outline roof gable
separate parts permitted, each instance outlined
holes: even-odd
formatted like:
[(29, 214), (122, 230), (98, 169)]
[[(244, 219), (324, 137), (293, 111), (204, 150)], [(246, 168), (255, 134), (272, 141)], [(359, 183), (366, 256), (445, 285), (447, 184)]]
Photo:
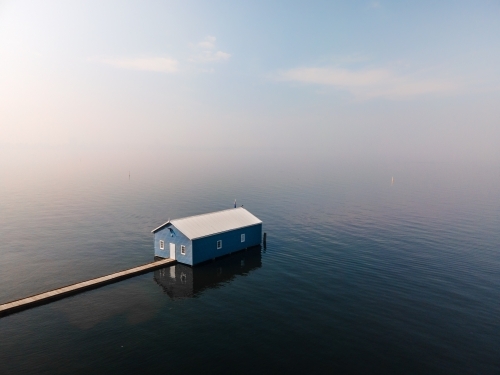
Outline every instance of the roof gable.
[(154, 233), (164, 228), (170, 224), (171, 224), (170, 220), (168, 220), (168, 221), (156, 228), (151, 231), (151, 233)]
[(169, 221), (152, 231), (155, 232), (162, 229), (170, 223), (191, 240), (237, 229), (262, 223), (263, 222), (245, 209), (241, 207), (237, 208), (233, 208), (221, 211), (177, 219)]

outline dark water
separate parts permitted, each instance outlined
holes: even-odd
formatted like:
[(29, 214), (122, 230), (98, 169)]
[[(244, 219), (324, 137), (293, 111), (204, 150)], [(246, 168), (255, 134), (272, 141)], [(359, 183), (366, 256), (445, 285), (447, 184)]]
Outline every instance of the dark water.
[(267, 249), (253, 249), (200, 267), (166, 268), (0, 319), (0, 374), (117, 373), (359, 373), (500, 374), (500, 169), (499, 165), (446, 163), (359, 163), (335, 161), (304, 162), (249, 155), (237, 161), (222, 155), (185, 161), (167, 155), (145, 156), (139, 161), (90, 152), (71, 156), (64, 153), (26, 157), (2, 154), (0, 196), (0, 303), (152, 261), (153, 254), (151, 229), (166, 220), (230, 207), (235, 198), (264, 222), (264, 231), (268, 233)]

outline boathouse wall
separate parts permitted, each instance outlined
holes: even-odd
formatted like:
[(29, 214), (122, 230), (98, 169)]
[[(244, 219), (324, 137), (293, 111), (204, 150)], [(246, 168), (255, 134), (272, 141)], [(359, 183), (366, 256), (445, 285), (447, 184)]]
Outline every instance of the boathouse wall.
[[(236, 229), (225, 232), (212, 235), (193, 240), (192, 262), (191, 265), (200, 263), (250, 247), (262, 244), (261, 243), (262, 233), (262, 224), (259, 224)], [(217, 242), (222, 240), (222, 248), (217, 250)], [(241, 243), (241, 235), (245, 233), (245, 241)]]
[[(192, 241), (171, 224), (169, 224), (154, 234), (154, 246), (155, 256), (162, 258), (170, 258), (170, 243), (175, 243), (175, 258), (178, 262), (193, 265), (192, 258), (193, 253), (192, 248)], [(186, 246), (186, 254), (181, 254), (181, 245)], [(160, 250), (160, 240), (164, 240), (164, 249)]]

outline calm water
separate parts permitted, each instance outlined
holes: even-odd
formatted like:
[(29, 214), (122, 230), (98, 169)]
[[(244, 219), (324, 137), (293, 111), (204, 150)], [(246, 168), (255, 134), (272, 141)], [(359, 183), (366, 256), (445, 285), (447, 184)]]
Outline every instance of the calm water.
[(153, 256), (151, 229), (169, 219), (231, 207), (234, 198), (262, 220), (268, 236), (267, 248), (248, 251), (195, 268), (176, 265), (0, 319), (0, 374), (125, 373), (357, 373), (500, 374), (500, 169), (499, 165), (444, 163), (357, 163), (336, 161), (308, 162), (249, 155), (234, 161), (222, 154), (185, 160), (164, 154), (140, 156), (139, 161), (102, 153), (67, 154), (63, 152), (46, 155), (42, 153), (27, 156), (3, 154), (0, 164), (0, 303), (149, 262)]

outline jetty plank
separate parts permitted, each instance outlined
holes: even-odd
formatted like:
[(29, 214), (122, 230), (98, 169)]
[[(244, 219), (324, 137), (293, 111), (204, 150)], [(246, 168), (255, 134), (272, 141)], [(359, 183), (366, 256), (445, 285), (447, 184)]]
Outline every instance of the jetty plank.
[(175, 264), (176, 260), (168, 258), (150, 263), (140, 266), (108, 275), (81, 282), (73, 284), (49, 291), (10, 302), (0, 305), (0, 317), (4, 316), (39, 305), (51, 302), (64, 297), (82, 292), (87, 290), (92, 289), (143, 273), (169, 265)]

